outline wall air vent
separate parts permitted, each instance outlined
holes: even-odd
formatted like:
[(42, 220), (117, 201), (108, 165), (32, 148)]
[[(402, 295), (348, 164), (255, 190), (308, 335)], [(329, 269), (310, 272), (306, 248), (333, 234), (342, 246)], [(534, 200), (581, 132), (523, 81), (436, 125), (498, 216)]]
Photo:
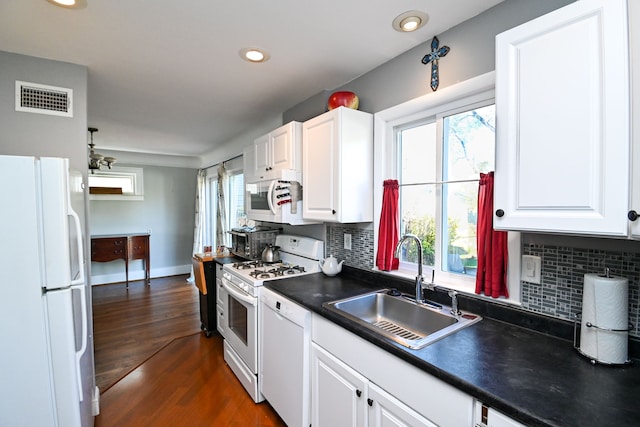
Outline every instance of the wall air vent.
[(73, 90), (68, 88), (64, 88), (20, 81), (16, 81), (15, 107), (16, 111), (44, 114), (68, 117), (73, 117), (72, 101), (73, 95)]

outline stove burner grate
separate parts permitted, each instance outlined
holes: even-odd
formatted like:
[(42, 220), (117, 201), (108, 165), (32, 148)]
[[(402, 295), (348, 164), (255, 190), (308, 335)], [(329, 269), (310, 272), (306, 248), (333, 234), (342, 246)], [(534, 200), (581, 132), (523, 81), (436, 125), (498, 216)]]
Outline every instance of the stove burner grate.
[[(258, 279), (263, 279), (279, 277), (286, 275), (293, 275), (305, 272), (305, 268), (301, 266), (295, 265), (287, 265), (289, 264), (273, 266), (271, 269), (267, 264), (259, 263), (262, 265), (257, 265), (253, 262), (249, 262), (245, 265), (251, 264), (249, 268), (255, 268), (247, 274), (252, 277)], [(238, 268), (243, 268), (245, 267), (239, 266)]]

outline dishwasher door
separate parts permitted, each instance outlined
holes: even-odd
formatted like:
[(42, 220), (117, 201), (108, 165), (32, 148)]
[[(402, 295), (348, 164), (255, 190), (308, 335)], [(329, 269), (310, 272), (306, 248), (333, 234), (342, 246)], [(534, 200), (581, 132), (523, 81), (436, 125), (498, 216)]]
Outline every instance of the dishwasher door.
[(263, 287), (260, 297), (261, 306), (260, 375), (259, 383), (262, 394), (288, 426), (309, 426), (310, 412), (310, 373), (309, 369), (310, 349), (310, 325), (311, 315), (309, 311), (278, 294)]

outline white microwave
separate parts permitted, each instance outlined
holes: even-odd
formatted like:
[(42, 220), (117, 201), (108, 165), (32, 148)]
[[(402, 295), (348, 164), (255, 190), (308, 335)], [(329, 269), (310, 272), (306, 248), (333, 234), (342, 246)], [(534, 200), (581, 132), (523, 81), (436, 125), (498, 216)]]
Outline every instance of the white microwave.
[(302, 196), (297, 201), (293, 201), (290, 190), (292, 183), (299, 183), (301, 179), (301, 173), (294, 170), (280, 170), (275, 179), (254, 181), (249, 181), (245, 183), (245, 210), (248, 219), (275, 223), (296, 225), (318, 223), (315, 221), (304, 221), (302, 214)]

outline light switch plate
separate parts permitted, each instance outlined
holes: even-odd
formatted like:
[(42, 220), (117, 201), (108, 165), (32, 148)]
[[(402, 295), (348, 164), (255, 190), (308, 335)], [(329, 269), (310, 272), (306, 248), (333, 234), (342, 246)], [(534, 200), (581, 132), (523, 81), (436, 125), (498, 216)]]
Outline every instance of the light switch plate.
[(521, 280), (527, 282), (535, 284), (541, 284), (541, 257), (529, 255), (522, 255), (521, 272)]
[(347, 233), (345, 233), (344, 236), (344, 249), (349, 250), (353, 249), (352, 248), (352, 235)]

